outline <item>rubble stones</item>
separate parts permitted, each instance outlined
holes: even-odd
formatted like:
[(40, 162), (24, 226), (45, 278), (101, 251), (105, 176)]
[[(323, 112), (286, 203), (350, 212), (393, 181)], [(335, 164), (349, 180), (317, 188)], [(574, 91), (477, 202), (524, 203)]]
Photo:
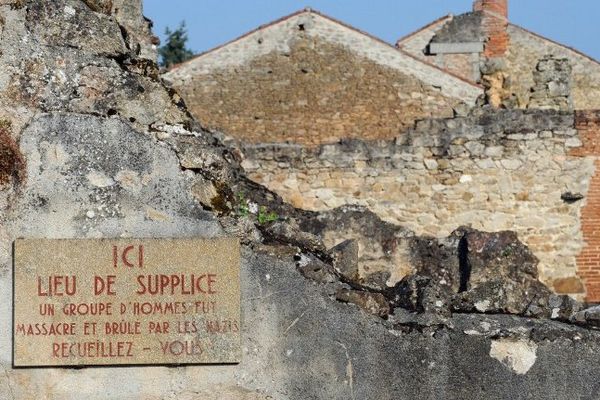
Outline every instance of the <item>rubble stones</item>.
[(589, 326), (597, 328), (600, 328), (600, 306), (595, 306), (576, 312), (571, 318), (572, 321), (578, 324)]
[(552, 319), (568, 322), (572, 320), (583, 308), (583, 304), (566, 295), (561, 295), (551, 294), (548, 299), (548, 306), (551, 312), (550, 317)]
[(0, 127), (0, 188), (8, 184), (18, 185), (23, 182), (26, 176), (25, 167), (25, 160), (19, 149), (17, 144), (11, 136), (10, 131), (8, 127)]
[(533, 74), (533, 79), (535, 83), (531, 90), (531, 97), (528, 107), (532, 108), (562, 110), (573, 110), (573, 101), (571, 97), (572, 68), (570, 62), (567, 58), (558, 58), (552, 55), (548, 55), (540, 59)]
[(339, 274), (346, 280), (359, 283), (360, 280), (359, 273), (359, 246), (357, 240), (350, 239), (341, 243), (329, 250), (329, 253), (333, 263), (333, 266), (338, 274)]
[[(469, 225), (483, 231), (514, 230), (540, 260), (539, 271), (541, 281), (550, 286), (556, 279), (574, 276), (578, 247), (584, 244), (579, 235), (580, 223), (578, 215), (584, 203), (578, 202), (565, 207), (560, 195), (565, 192), (587, 193), (594, 168), (592, 160), (581, 157), (569, 157), (572, 148), (566, 145), (569, 138), (576, 137), (573, 114), (551, 110), (494, 110), (486, 107), (474, 110), (466, 117), (418, 121), (415, 127), (392, 141), (371, 142), (351, 140), (314, 149), (298, 146), (261, 145), (243, 147), (249, 176), (304, 210), (327, 211), (331, 204), (350, 204), (345, 208), (368, 208), (387, 222), (399, 225), (418, 234), (440, 238), (448, 235), (460, 225)], [(376, 249), (360, 238), (361, 248), (371, 257), (359, 254), (361, 269), (370, 264), (385, 263), (389, 266), (390, 253)], [(323, 235), (327, 248), (353, 236), (343, 235), (328, 242), (328, 234)], [(449, 146), (458, 146), (465, 149), (464, 157), (453, 153)], [(325, 188), (329, 196), (328, 204), (318, 196)], [(563, 247), (565, 234), (573, 246)], [(384, 244), (374, 236), (374, 243)], [(332, 222), (331, 231), (339, 225)], [(352, 223), (340, 225), (343, 230)], [(385, 246), (396, 241), (387, 240)], [(359, 233), (357, 238), (366, 236)]]
[(319, 238), (312, 234), (301, 230), (297, 223), (293, 221), (287, 221), (275, 222), (265, 227), (264, 231), (267, 240), (275, 242), (290, 244), (309, 251), (320, 254), (325, 254), (325, 247)]
[(324, 284), (338, 282), (338, 278), (333, 269), (332, 266), (324, 262), (315, 256), (309, 255), (301, 254), (297, 263), (297, 267), (300, 273), (306, 278)]
[(385, 297), (379, 293), (373, 293), (361, 291), (344, 289), (340, 289), (336, 294), (336, 299), (342, 302), (355, 304), (368, 312), (383, 318), (387, 317), (390, 311), (389, 305)]

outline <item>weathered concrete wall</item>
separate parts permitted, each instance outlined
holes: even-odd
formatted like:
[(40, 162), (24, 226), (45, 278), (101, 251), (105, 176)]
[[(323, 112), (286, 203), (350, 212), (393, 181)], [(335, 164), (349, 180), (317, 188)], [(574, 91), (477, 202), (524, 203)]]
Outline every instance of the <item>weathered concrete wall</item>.
[[(584, 246), (580, 221), (581, 203), (566, 204), (560, 196), (567, 192), (587, 194), (595, 168), (592, 158), (569, 157), (569, 151), (582, 145), (574, 125), (573, 115), (568, 113), (506, 111), (496, 112), (477, 112), (470, 117), (445, 120), (420, 121), (415, 129), (393, 141), (369, 142), (352, 141), (325, 146), (312, 150), (297, 146), (256, 146), (247, 148), (244, 165), (252, 178), (273, 190), (298, 207), (314, 210), (323, 210), (346, 204), (366, 205), (386, 221), (397, 223), (417, 232), (439, 237), (447, 235), (459, 225), (468, 225), (488, 231), (515, 230), (541, 260), (540, 273), (543, 281), (561, 292), (563, 279), (577, 276), (576, 257)], [(583, 287), (579, 285), (572, 294), (582, 296)]]
[(341, 138), (391, 138), (411, 125), (417, 119), (428, 116), (452, 116), (454, 107), (463, 102), (473, 104), (482, 89), (441, 71), (362, 33), (313, 12), (305, 12), (285, 19), (200, 56), (171, 70), (165, 77), (179, 91), (194, 115), (205, 126), (216, 128), (242, 140), (253, 142), (293, 142), (311, 145), (334, 142)]

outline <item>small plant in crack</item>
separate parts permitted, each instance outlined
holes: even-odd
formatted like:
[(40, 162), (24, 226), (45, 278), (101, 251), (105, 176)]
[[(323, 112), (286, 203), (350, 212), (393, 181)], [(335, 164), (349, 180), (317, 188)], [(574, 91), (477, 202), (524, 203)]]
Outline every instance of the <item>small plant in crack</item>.
[(236, 194), (237, 203), (235, 208), (238, 217), (243, 218), (248, 218), (254, 220), (261, 225), (279, 220), (279, 214), (269, 210), (266, 206), (255, 203), (247, 199), (242, 191)]
[(279, 217), (275, 212), (269, 212), (265, 206), (260, 206), (259, 211), (257, 216), (257, 220), (261, 225), (267, 223), (276, 221), (280, 218)]
[(502, 250), (501, 256), (505, 258), (510, 256), (512, 253), (512, 249), (511, 247), (507, 247)]
[(243, 192), (239, 192), (236, 196), (237, 202), (236, 208), (237, 216), (242, 217), (247, 217), (250, 213), (250, 209), (248, 203), (249, 203), (247, 199), (246, 200), (245, 195)]

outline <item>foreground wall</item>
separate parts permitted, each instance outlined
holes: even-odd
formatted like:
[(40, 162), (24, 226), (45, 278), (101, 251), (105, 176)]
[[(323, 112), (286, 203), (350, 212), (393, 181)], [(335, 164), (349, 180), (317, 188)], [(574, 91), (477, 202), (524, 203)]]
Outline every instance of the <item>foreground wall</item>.
[(419, 122), (414, 129), (393, 141), (371, 142), (351, 141), (321, 147), (314, 150), (292, 145), (280, 146), (263, 145), (246, 148), (244, 165), (252, 178), (280, 194), (298, 207), (314, 210), (322, 210), (346, 204), (365, 204), (385, 220), (402, 225), (418, 233), (443, 237), (462, 224), (489, 231), (515, 230), (541, 260), (540, 278), (557, 292), (583, 296), (584, 288), (577, 276), (577, 258), (584, 245), (580, 215), (586, 199), (570, 202), (564, 200), (569, 193), (587, 195), (595, 168), (593, 158), (572, 152), (582, 146), (580, 135), (574, 127), (574, 117), (572, 113), (476, 110), (470, 117), (442, 120), (427, 120)]

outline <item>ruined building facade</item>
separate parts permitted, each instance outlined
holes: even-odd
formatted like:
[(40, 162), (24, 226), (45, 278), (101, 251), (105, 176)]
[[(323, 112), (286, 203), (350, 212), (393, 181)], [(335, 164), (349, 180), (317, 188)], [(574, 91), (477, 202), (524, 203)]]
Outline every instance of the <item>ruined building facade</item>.
[[(179, 66), (164, 76), (182, 95), (194, 115), (205, 126), (222, 131), (241, 143), (249, 175), (298, 207), (310, 210), (325, 210), (348, 204), (367, 206), (385, 220), (434, 237), (446, 236), (459, 224), (490, 231), (516, 230), (540, 260), (540, 279), (558, 292), (600, 302), (600, 257), (596, 256), (600, 235), (595, 227), (600, 208), (600, 180), (596, 177), (598, 113), (592, 110), (600, 109), (600, 63), (583, 54), (509, 23), (507, 0), (477, 0), (472, 12), (457, 16), (446, 16), (397, 42), (396, 48), (312, 10), (305, 10), (261, 28)], [(361, 248), (361, 258), (378, 258)]]
[[(540, 60), (549, 55), (568, 61), (572, 68), (571, 77), (571, 90), (574, 109), (600, 109), (600, 64), (592, 58), (578, 51), (544, 37), (512, 23), (508, 19), (508, 0), (480, 0), (475, 2), (473, 12), (457, 16), (447, 15), (397, 41), (396, 47), (420, 59), (452, 72), (472, 82), (482, 81), (481, 65), (493, 60), (491, 68), (501, 72), (502, 81), (498, 89), (502, 91), (502, 100), (509, 102), (506, 106), (513, 108), (536, 108), (536, 74)], [(564, 87), (553, 86), (551, 91), (555, 94), (564, 93)]]
[(295, 143), (312, 146), (324, 143), (334, 143), (344, 138), (375, 139), (389, 139), (413, 125), (415, 120), (431, 117), (452, 117), (455, 109), (473, 105), (482, 92), (481, 86), (449, 73), (377, 39), (313, 10), (304, 10), (259, 29), (223, 46), (203, 54), (171, 70), (165, 76), (185, 99), (195, 117), (207, 127), (221, 130), (246, 143)]

